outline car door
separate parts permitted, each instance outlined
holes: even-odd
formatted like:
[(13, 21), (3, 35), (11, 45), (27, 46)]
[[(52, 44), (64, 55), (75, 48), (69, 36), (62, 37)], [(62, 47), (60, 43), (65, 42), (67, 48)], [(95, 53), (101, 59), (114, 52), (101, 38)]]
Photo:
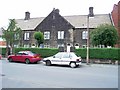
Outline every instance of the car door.
[(53, 64), (61, 64), (61, 60), (63, 55), (62, 53), (56, 53), (58, 54), (54, 55), (52, 61), (51, 59), (52, 63)]
[(18, 52), (17, 55), (16, 53), (12, 59), (15, 61), (20, 61), (21, 57), (21, 54), (23, 53)]
[(66, 65), (68, 65), (70, 62), (70, 57), (69, 53), (64, 53), (62, 59), (61, 60), (61, 64)]

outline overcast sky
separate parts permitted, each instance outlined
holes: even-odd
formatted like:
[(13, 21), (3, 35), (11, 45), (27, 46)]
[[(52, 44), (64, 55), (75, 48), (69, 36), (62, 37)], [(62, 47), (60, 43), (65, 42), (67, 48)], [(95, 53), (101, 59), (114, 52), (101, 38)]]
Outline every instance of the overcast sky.
[(60, 14), (63, 16), (74, 15), (87, 15), (89, 12), (89, 7), (94, 7), (94, 14), (106, 14), (111, 13), (111, 12), (113, 8), (114, 4), (118, 4), (118, 3), (120, 0), (0, 0), (0, 27), (7, 27), (8, 23), (8, 20), (11, 19), (20, 19), (25, 17), (25, 12), (28, 11), (31, 13), (31, 18), (38, 17), (46, 17), (53, 9), (54, 8), (58, 8), (60, 10)]

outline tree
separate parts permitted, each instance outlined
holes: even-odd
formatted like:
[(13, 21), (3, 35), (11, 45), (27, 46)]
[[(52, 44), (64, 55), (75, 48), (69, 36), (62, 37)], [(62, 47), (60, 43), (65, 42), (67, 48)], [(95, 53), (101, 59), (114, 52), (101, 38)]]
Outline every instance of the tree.
[(39, 48), (40, 44), (43, 44), (44, 40), (44, 36), (42, 32), (36, 32), (34, 33), (34, 37), (37, 41), (38, 46)]
[[(21, 29), (16, 26), (16, 24), (15, 19), (10, 19), (9, 22), (10, 20), (9, 25), (7, 29), (2, 28), (3, 33), (2, 38), (6, 40), (7, 49), (5, 50), (7, 50), (6, 53), (7, 51), (6, 55), (8, 55), (9, 51), (9, 45), (11, 48), (11, 50), (15, 50), (14, 49), (14, 43), (15, 41), (19, 41), (20, 40), (21, 30)], [(11, 52), (14, 53), (13, 51)]]
[(117, 42), (118, 40), (118, 35), (117, 31), (114, 26), (106, 24), (103, 25), (103, 24), (97, 27), (97, 28), (90, 32), (90, 39), (93, 46), (102, 45), (106, 46), (104, 47), (111, 46), (113, 47)]

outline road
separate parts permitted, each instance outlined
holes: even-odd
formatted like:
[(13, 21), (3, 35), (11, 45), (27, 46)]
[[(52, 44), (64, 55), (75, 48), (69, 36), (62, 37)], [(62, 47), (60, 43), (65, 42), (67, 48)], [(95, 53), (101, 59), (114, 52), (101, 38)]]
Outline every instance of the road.
[(2, 88), (118, 88), (118, 66), (116, 65), (112, 65), (94, 64), (90, 65), (82, 64), (81, 67), (75, 68), (71, 68), (67, 66), (55, 66), (57, 65), (50, 66), (46, 66), (42, 63), (36, 64), (31, 64), (17, 63), (13, 62), (11, 63), (6, 60), (0, 60), (0, 65), (2, 66), (2, 70), (1, 74), (0, 79), (2, 78)]

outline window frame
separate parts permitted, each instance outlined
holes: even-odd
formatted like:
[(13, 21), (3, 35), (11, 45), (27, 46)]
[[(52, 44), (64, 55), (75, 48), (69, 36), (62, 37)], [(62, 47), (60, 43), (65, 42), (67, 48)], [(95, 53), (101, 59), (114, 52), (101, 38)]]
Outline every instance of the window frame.
[(50, 39), (50, 31), (45, 31), (44, 34), (44, 40), (46, 40)]
[(30, 40), (30, 33), (29, 32), (25, 32), (24, 35), (24, 40)]
[(64, 39), (65, 38), (64, 35), (65, 32), (63, 31), (58, 31), (58, 39)]
[(82, 34), (82, 39), (88, 39), (88, 31), (83, 31)]

